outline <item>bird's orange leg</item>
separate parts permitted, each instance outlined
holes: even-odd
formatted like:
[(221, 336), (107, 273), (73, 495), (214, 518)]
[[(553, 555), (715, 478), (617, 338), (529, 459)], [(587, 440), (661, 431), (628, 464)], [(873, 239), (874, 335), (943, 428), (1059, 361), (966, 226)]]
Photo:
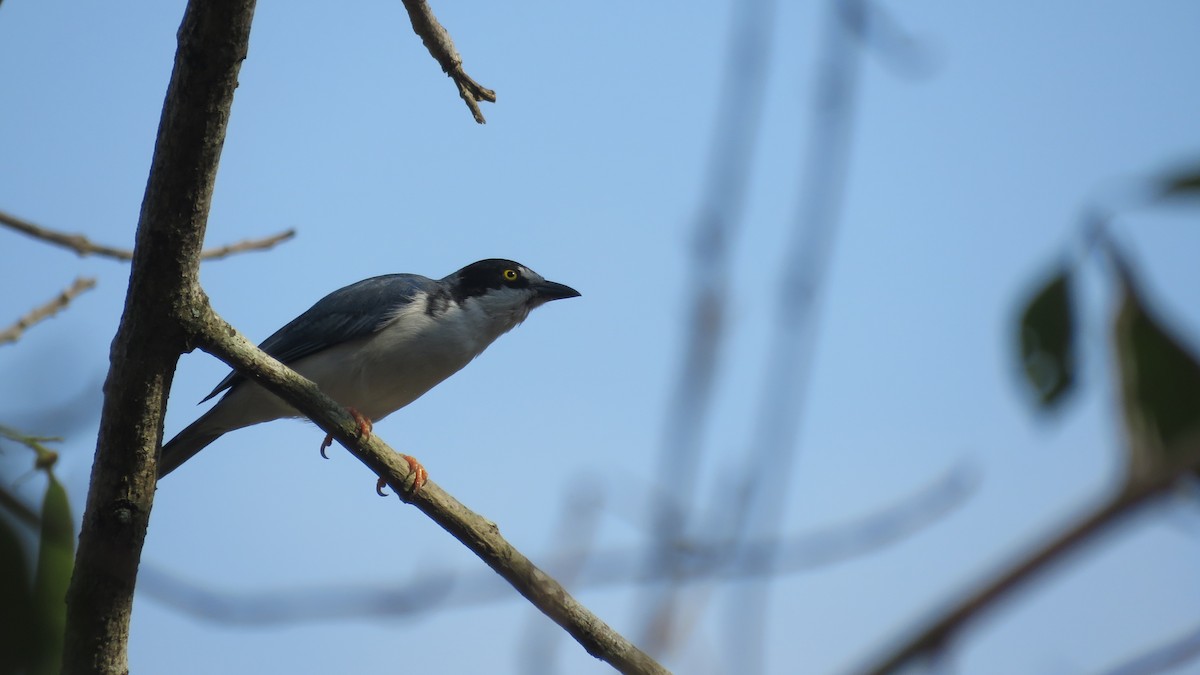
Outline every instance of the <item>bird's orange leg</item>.
[[(416, 494), (428, 480), (428, 472), (416, 458), (401, 453), (402, 458), (408, 463), (413, 479), (412, 487), (409, 491), (409, 496)], [(360, 433), (359, 438), (365, 438), (373, 432), (373, 422), (354, 408), (347, 408), (348, 411), (358, 424)], [(327, 434), (320, 448), (321, 456), (328, 459), (325, 450), (332, 445), (333, 439), (332, 434)], [(379, 477), (376, 487), (377, 493), (381, 496), (388, 496), (382, 491), (386, 484), (386, 479)]]
[(358, 424), (361, 438), (369, 436), (373, 429), (373, 425), (372, 421), (353, 408), (349, 408), (348, 411)]
[[(412, 486), (409, 491), (409, 497), (416, 494), (427, 481), (428, 477), (428, 472), (416, 458), (408, 455), (400, 454), (401, 458), (405, 460), (408, 464), (411, 472), (413, 481)], [(386, 478), (380, 477), (377, 482), (376, 490), (378, 495), (385, 498), (388, 495), (382, 491), (387, 483)]]
[[(347, 408), (348, 412), (355, 420), (358, 424), (360, 433), (358, 437), (363, 438), (369, 436), (373, 429), (373, 422), (354, 408)], [(320, 447), (320, 453), (323, 458), (328, 459), (328, 455), (326, 453), (326, 449), (332, 445), (334, 438), (332, 434), (327, 434)]]

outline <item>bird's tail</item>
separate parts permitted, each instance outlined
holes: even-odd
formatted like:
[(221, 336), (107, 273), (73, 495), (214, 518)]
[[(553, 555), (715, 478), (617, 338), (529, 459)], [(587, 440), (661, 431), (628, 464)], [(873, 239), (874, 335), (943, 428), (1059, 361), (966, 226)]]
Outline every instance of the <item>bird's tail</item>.
[(162, 478), (174, 470), (225, 433), (225, 430), (214, 429), (208, 415), (204, 415), (179, 433), (168, 442), (163, 445), (158, 461), (158, 479)]

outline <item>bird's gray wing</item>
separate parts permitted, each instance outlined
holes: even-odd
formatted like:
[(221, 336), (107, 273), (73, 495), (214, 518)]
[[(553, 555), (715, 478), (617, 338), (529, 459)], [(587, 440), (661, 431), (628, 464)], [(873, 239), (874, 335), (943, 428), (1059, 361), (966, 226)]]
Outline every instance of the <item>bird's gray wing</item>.
[[(418, 295), (425, 294), (443, 302), (449, 300), (438, 297), (446, 292), (439, 282), (414, 274), (393, 274), (367, 279), (330, 293), (305, 312), (274, 333), (259, 345), (261, 349), (284, 364), (288, 364), (338, 344), (370, 335), (382, 328), (400, 307), (416, 300)], [(234, 371), (224, 378), (202, 402), (242, 382), (246, 378)]]

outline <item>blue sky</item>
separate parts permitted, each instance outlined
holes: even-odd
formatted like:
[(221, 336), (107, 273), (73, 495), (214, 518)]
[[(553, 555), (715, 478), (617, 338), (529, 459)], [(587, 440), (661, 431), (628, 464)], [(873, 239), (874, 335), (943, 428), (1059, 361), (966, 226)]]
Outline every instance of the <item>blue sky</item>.
[[(296, 227), (298, 238), (274, 251), (205, 264), (201, 279), (216, 309), (252, 338), (262, 339), (327, 292), (361, 278), (400, 270), (439, 277), (482, 257), (510, 257), (583, 292), (583, 298), (546, 306), (461, 373), (376, 427), (392, 446), (421, 458), (436, 482), (483, 514), (534, 560), (552, 557), (559, 511), (584, 485), (605, 497), (597, 541), (602, 548), (645, 543), (645, 516), (634, 508), (652, 480), (666, 403), (682, 341), (689, 232), (702, 187), (727, 40), (728, 3), (434, 5), (474, 78), (499, 93), (479, 127), (411, 30), (400, 2), (260, 4), (223, 155), (207, 236), (211, 246)], [(874, 55), (865, 60), (843, 213), (824, 291), (817, 345), (785, 520), (789, 533), (822, 529), (887, 507), (956, 465), (973, 466), (982, 480), (967, 504), (928, 529), (880, 553), (774, 582), (767, 640), (770, 672), (838, 673), (859, 664), (900, 632), (1103, 498), (1121, 470), (1119, 432), (1103, 334), (1108, 312), (1100, 276), (1089, 280), (1082, 390), (1056, 422), (1033, 416), (1020, 393), (1011, 356), (1014, 304), (1077, 237), (1080, 212), (1139, 177), (1200, 157), (1200, 89), (1194, 86), (1200, 3), (1176, 2), (888, 3), (888, 10), (932, 56), (933, 69), (920, 79), (901, 77)], [(320, 431), (300, 422), (279, 422), (227, 435), (159, 486), (143, 563), (218, 590), (246, 592), (397, 582), (434, 570), (479, 571), (483, 565), (415, 510), (374, 496), (372, 475), (343, 452), (319, 459)], [(10, 0), (0, 9), (0, 210), (116, 246), (131, 244), (183, 4), (155, 2), (100, 4)], [(1196, 506), (1182, 499), (1131, 521), (980, 622), (958, 646), (964, 673), (1093, 673), (1200, 623)], [(208, 623), (138, 595), (129, 661), (134, 672), (350, 672), (405, 669), (439, 672), (524, 672), (518, 647), (541, 619), (513, 593), (510, 599), (404, 619), (362, 619), (253, 628)], [(745, 451), (764, 372), (784, 243), (795, 218), (824, 3), (780, 3), (764, 119), (741, 236), (735, 243), (730, 334), (708, 437), (701, 500), (712, 502)], [(84, 259), (1, 230), (0, 323), (6, 324), (84, 274), (98, 277), (99, 287), (1, 353), (0, 422), (68, 436), (58, 472), (82, 506), (98, 419), (46, 421), (36, 414), (63, 402), (97, 412), (109, 345), (123, 305), (127, 267), (109, 260)], [(1131, 247), (1157, 303), (1179, 332), (1200, 345), (1196, 210), (1166, 209), (1121, 217), (1117, 234)], [(738, 590), (718, 587), (681, 653), (667, 662), (680, 672), (736, 672), (720, 618)], [(227, 369), (200, 352), (182, 359), (165, 429), (171, 435), (200, 414), (196, 405)], [(636, 631), (644, 588), (580, 588), (578, 596), (620, 631)], [(563, 673), (607, 672), (564, 636), (556, 657)], [(6, 476), (24, 459), (6, 450)]]

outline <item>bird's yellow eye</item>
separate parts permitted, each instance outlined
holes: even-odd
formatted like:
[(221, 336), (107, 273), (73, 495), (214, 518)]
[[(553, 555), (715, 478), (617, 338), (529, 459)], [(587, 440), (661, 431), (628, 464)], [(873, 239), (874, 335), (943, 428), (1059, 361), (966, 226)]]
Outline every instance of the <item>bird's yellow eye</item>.
[(518, 279), (519, 275), (517, 271), (513, 269), (507, 269), (503, 271), (503, 276), (505, 280), (510, 281), (515, 281)]

